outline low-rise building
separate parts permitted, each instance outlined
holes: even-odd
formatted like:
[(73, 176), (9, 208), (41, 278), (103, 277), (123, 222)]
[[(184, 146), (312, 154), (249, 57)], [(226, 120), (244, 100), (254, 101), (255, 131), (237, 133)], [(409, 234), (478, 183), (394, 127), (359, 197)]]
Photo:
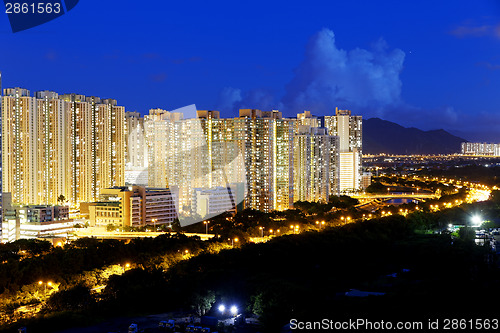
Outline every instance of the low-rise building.
[(53, 239), (66, 239), (73, 231), (74, 226), (77, 222), (69, 218), (69, 206), (37, 205), (13, 205), (8, 195), (4, 195), (3, 200), (3, 212), (2, 233), (1, 242), (11, 242), (20, 239), (32, 239), (41, 238), (50, 240)]
[(212, 188), (195, 188), (193, 192), (192, 203), (192, 213), (200, 216), (203, 218), (209, 218), (223, 213), (227, 211), (234, 211), (235, 209), (236, 198), (233, 197), (232, 190), (228, 187), (216, 187)]
[(176, 188), (167, 189), (161, 188), (148, 188), (141, 186), (127, 186), (123, 187), (115, 187), (102, 190), (99, 202), (90, 203), (88, 206), (90, 226), (105, 226), (109, 224), (120, 227), (136, 227), (151, 224), (159, 225), (172, 223), (177, 217), (177, 213), (178, 197)]

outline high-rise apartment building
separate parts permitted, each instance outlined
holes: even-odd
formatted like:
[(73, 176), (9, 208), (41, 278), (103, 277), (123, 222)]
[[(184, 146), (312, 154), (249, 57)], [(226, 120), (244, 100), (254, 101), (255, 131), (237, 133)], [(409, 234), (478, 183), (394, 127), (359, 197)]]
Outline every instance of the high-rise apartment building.
[(123, 186), (125, 182), (125, 112), (124, 107), (116, 105), (116, 100), (108, 99), (102, 100), (98, 97), (91, 97), (75, 94), (65, 94), (60, 97), (69, 104), (67, 114), (69, 121), (68, 137), (70, 141), (68, 154), (70, 162), (70, 202), (76, 204), (82, 202), (91, 202), (97, 200), (101, 189), (116, 186)]
[(179, 186), (179, 210), (185, 213), (191, 211), (190, 206), (193, 188), (209, 186), (210, 182), (210, 169), (208, 159), (209, 155), (205, 136), (199, 120), (195, 118), (183, 119), (183, 114), (154, 108), (145, 119), (146, 140), (148, 147), (148, 185), (161, 188)]
[(69, 161), (66, 149), (68, 145), (68, 139), (66, 135), (68, 132), (68, 123), (66, 102), (58, 98), (58, 94), (50, 91), (35, 92), (37, 121), (36, 127), (37, 145), (37, 184), (38, 192), (34, 202), (55, 205), (61, 202), (58, 199), (61, 194), (67, 199), (69, 194), (67, 190), (70, 183), (68, 176)]
[(97, 97), (86, 97), (82, 95), (71, 94), (60, 96), (56, 92), (44, 91), (36, 92), (33, 98), (28, 90), (20, 88), (4, 89), (2, 116), (5, 120), (2, 124), (4, 149), (2, 158), (3, 164), (9, 166), (2, 174), (5, 190), (12, 193), (13, 202), (19, 204), (58, 204), (62, 196), (76, 209), (80, 202), (93, 202), (99, 195), (100, 189), (124, 184), (125, 142), (125, 129), (124, 108), (116, 105), (116, 100), (101, 100)]
[(337, 174), (338, 170), (338, 154), (337, 150), (338, 142), (338, 137), (329, 135), (326, 128), (316, 127), (311, 127), (308, 125), (300, 125), (294, 140), (294, 197), (295, 201), (320, 201), (327, 202), (330, 194), (338, 194), (338, 178)]
[(340, 163), (339, 170), (339, 192), (349, 192), (361, 189), (361, 180), (362, 170), (361, 166), (362, 148), (362, 116), (352, 116), (350, 110), (340, 110), (336, 107), (336, 116), (324, 116), (324, 125), (330, 134), (339, 137), (339, 145), (338, 149), (340, 154), (339, 159)]
[[(209, 191), (213, 189), (228, 188), (230, 184), (245, 184), (245, 192), (244, 207), (265, 211), (284, 210), (293, 207), (294, 201), (301, 200), (327, 201), (330, 194), (338, 194), (341, 182), (338, 175), (340, 168), (339, 137), (331, 134), (326, 128), (319, 128), (320, 120), (306, 111), (295, 119), (282, 118), (281, 111), (263, 111), (256, 109), (241, 109), (237, 118), (221, 118), (218, 111), (198, 110), (196, 118), (185, 119), (182, 115), (155, 108), (144, 120), (145, 138), (148, 148), (148, 185), (158, 187), (179, 186), (179, 198), (181, 213), (187, 213), (192, 202), (194, 189), (201, 191)], [(347, 151), (354, 156), (358, 156), (356, 148)], [(354, 186), (352, 181), (347, 185), (351, 190)], [(349, 177), (356, 179), (351, 173)]]
[(293, 136), (295, 123), (295, 119), (283, 119), (280, 111), (263, 111), (255, 109), (240, 109), (240, 118), (235, 118), (235, 133), (238, 146), (243, 158), (246, 171), (247, 194), (245, 201), (245, 207), (264, 211), (283, 210), (293, 207)]
[(139, 112), (126, 112), (125, 117), (126, 120), (125, 125), (126, 156), (125, 158), (126, 168), (127, 170), (131, 167), (147, 168), (148, 162), (147, 144), (146, 144), (144, 119)]
[(30, 97), (30, 92), (26, 89), (18, 88), (4, 89), (4, 95), (2, 99), (3, 137), (2, 135), (3, 147), (3, 184), (6, 192), (11, 192), (13, 201), (17, 203), (37, 203), (38, 193), (37, 179), (39, 175), (38, 170), (39, 165), (37, 152), (38, 144), (38, 126), (37, 103), (35, 98)]
[(489, 143), (467, 142), (463, 142), (461, 145), (461, 153), (467, 155), (475, 155), (496, 156), (500, 156), (500, 143)]
[(3, 220), (3, 193), (2, 180), (3, 176), (2, 163), (2, 98), (3, 94), (2, 85), (2, 74), (0, 70), (0, 240), (2, 237), (2, 225), (1, 227)]
[(139, 112), (126, 112), (125, 117), (125, 140), (126, 144), (125, 163), (125, 184), (136, 185), (148, 185), (148, 156), (145, 127), (144, 119)]

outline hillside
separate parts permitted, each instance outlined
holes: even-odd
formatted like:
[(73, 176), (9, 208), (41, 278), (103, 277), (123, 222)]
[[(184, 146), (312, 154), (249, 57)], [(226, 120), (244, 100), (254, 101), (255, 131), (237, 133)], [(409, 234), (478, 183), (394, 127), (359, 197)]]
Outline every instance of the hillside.
[(363, 119), (363, 153), (368, 154), (376, 154), (380, 153), (395, 154), (445, 154), (460, 153), (461, 143), (467, 141), (451, 134), (442, 129), (436, 130), (425, 131), (415, 128), (406, 128), (395, 123), (377, 118)]

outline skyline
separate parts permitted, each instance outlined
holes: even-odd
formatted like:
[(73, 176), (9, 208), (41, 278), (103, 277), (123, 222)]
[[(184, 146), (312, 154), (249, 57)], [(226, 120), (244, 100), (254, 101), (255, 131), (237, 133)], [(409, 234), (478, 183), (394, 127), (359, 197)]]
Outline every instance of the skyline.
[[(409, 127), (415, 127), (425, 130), (442, 128), (471, 141), (500, 142), (500, 99), (495, 90), (496, 83), (500, 83), (498, 72), (500, 61), (496, 53), (499, 47), (499, 6), (493, 1), (481, 1), (473, 6), (464, 2), (423, 3), (413, 4), (389, 1), (381, 5), (363, 1), (330, 4), (324, 1), (315, 1), (306, 5), (280, 2), (231, 5), (219, 1), (216, 5), (198, 2), (194, 5), (153, 3), (157, 10), (145, 7), (130, 9), (131, 2), (126, 2), (119, 8), (86, 0), (58, 19), (26, 31), (12, 34), (6, 15), (0, 15), (0, 38), (9, 51), (0, 53), (0, 61), (4, 87), (18, 86), (31, 90), (52, 90), (62, 94), (71, 92), (115, 99), (129, 111), (138, 111), (144, 115), (149, 109), (157, 107), (171, 110), (194, 103), (201, 109), (219, 110), (224, 117), (233, 117), (239, 108), (279, 109), (286, 118), (308, 109), (315, 115), (334, 113), (335, 107), (349, 109), (365, 118), (378, 117)], [(72, 68), (69, 76), (66, 68)]]

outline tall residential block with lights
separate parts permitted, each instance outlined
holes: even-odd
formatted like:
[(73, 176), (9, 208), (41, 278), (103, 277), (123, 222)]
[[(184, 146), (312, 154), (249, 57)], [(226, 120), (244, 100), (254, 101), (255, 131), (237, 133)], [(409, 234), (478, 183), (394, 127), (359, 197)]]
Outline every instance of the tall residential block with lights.
[(329, 135), (326, 128), (317, 127), (313, 127), (306, 125), (300, 125), (294, 140), (294, 197), (295, 201), (320, 201), (327, 202), (330, 195), (338, 193), (338, 137)]
[(468, 142), (462, 142), (461, 145), (461, 154), (468, 155), (473, 155), (494, 156), (500, 156), (500, 143), (490, 143)]
[[(184, 114), (153, 108), (144, 119), (144, 134), (132, 133), (137, 125), (127, 125), (129, 138), (134, 138), (132, 143), (146, 141), (148, 161), (148, 186), (162, 187), (179, 186), (179, 206), (181, 214), (187, 213), (195, 191), (220, 191), (225, 188), (232, 199), (244, 196), (238, 191), (245, 192), (243, 207), (266, 211), (290, 209), (296, 200), (327, 201), (330, 195), (359, 188), (360, 177), (361, 131), (361, 117), (351, 117), (349, 111), (338, 111), (338, 116), (326, 118), (325, 124), (331, 128), (320, 127), (321, 119), (307, 111), (292, 119), (283, 118), (280, 111), (263, 111), (256, 109), (241, 109), (237, 118), (220, 118), (219, 111), (198, 110), (195, 118), (184, 119)], [(126, 124), (139, 123), (138, 116), (130, 114)], [(130, 155), (137, 147), (129, 146), (128, 151)], [(237, 188), (238, 195), (233, 194), (230, 188)], [(131, 155), (127, 161), (133, 161)]]
[(108, 99), (102, 100), (98, 97), (91, 97), (75, 94), (65, 94), (60, 97), (69, 104), (67, 114), (69, 121), (68, 135), (69, 141), (68, 150), (68, 157), (70, 161), (70, 187), (69, 201), (75, 205), (81, 202), (92, 202), (98, 199), (101, 189), (117, 186), (123, 186), (125, 182), (125, 108), (117, 105), (116, 100)]
[(2, 229), (1, 225), (3, 221), (3, 193), (2, 180), (3, 176), (2, 163), (2, 97), (3, 93), (2, 86), (2, 74), (0, 70), (0, 240), (2, 237)]
[(183, 119), (184, 115), (178, 112), (171, 112), (160, 109), (152, 109), (147, 117), (145, 115), (145, 130), (148, 149), (148, 185), (159, 188), (168, 188), (174, 185), (179, 186), (179, 208), (181, 212), (188, 212), (191, 202), (193, 188), (209, 186), (211, 170), (208, 159), (209, 155), (206, 139), (200, 123), (196, 118)]
[(2, 144), (3, 152), (2, 156), (4, 168), (2, 176), (3, 180), (4, 191), (12, 193), (13, 202), (20, 203), (35, 203), (39, 196), (37, 180), (39, 175), (38, 146), (38, 125), (37, 102), (35, 98), (31, 97), (28, 90), (20, 88), (13, 88), (11, 89), (5, 89), (2, 99), (2, 130), (3, 134), (2, 139)]
[(125, 124), (123, 107), (117, 106), (115, 100), (101, 100), (97, 97), (88, 97), (74, 94), (59, 96), (56, 92), (46, 91), (36, 92), (33, 98), (28, 90), (20, 88), (5, 89), (2, 101), (3, 133), (2, 142), (4, 146), (2, 160), (4, 165), (9, 165), (2, 175), (6, 191), (11, 192), (13, 203), (22, 204), (58, 204), (62, 196), (76, 209), (80, 202), (93, 202), (99, 197), (100, 189), (124, 184)]
[(247, 194), (244, 205), (249, 208), (265, 211), (290, 209), (293, 205), (293, 136), (295, 123), (295, 119), (283, 119), (280, 111), (263, 111), (255, 109), (240, 109), (240, 118), (235, 118), (235, 133), (239, 149), (243, 156), (246, 171)]
[(324, 116), (324, 125), (328, 130), (330, 134), (339, 137), (339, 190), (342, 192), (349, 192), (359, 190), (361, 186), (362, 170), (361, 166), (362, 148), (362, 116), (352, 116), (350, 110), (340, 110), (336, 107), (336, 116)]

